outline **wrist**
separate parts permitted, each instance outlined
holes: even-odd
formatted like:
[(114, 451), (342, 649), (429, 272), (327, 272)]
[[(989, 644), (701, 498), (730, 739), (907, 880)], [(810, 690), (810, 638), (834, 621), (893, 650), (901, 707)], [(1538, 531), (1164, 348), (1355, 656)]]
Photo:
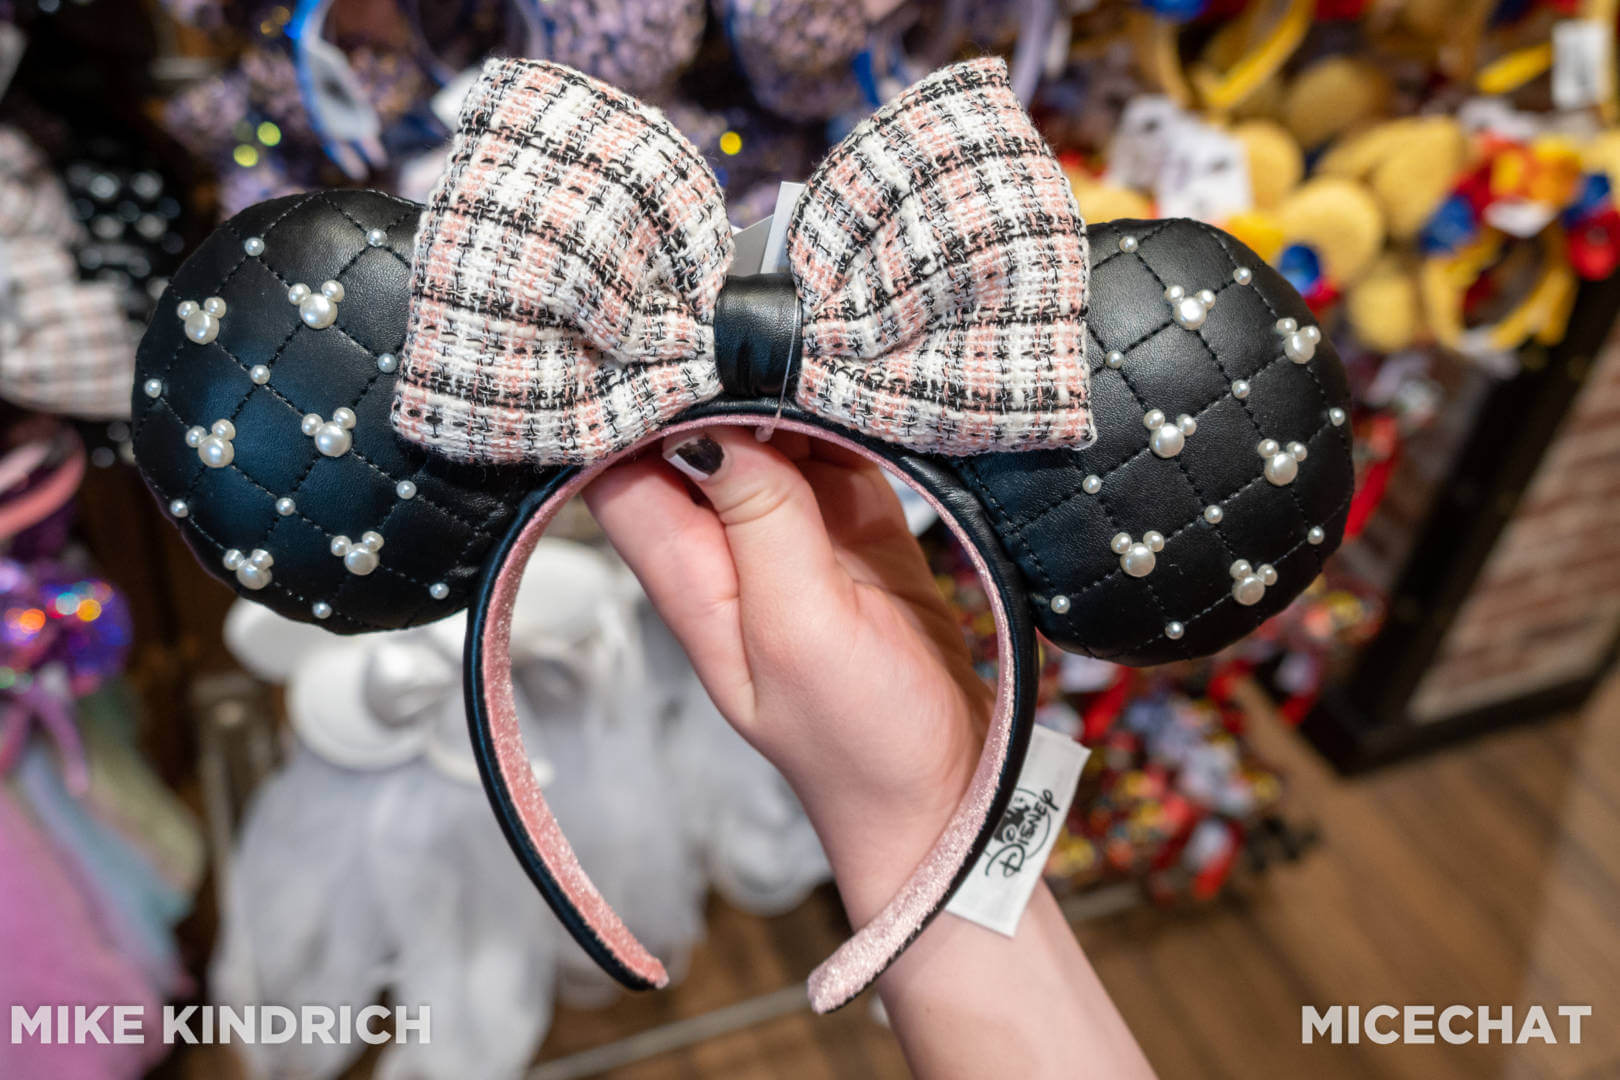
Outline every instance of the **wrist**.
[(976, 754), (921, 796), (889, 801), (848, 799), (834, 806), (806, 808), (813, 826), (820, 837), (849, 920), (856, 928), (867, 924), (897, 894), (937, 842), (953, 816), (969, 784), (976, 761)]

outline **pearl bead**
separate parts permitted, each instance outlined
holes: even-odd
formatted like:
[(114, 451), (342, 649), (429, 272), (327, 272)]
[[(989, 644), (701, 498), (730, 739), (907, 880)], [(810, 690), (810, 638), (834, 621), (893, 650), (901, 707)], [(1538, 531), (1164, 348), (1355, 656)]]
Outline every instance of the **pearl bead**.
[(1130, 576), (1139, 578), (1148, 575), (1156, 566), (1156, 555), (1146, 544), (1136, 543), (1130, 547), (1120, 560), (1122, 569)]
[(144, 384), (143, 388), (146, 395), (150, 398), (156, 398), (162, 395), (163, 389), (163, 384), (161, 380), (156, 378), (146, 380)]
[(1154, 430), (1150, 440), (1150, 445), (1154, 454), (1161, 458), (1170, 458), (1176, 456), (1185, 446), (1185, 438), (1181, 431), (1171, 424), (1165, 424)]
[(1212, 504), (1205, 507), (1202, 513), (1203, 519), (1211, 525), (1220, 523), (1224, 516), (1224, 512), (1220, 506)]
[(344, 287), (338, 282), (334, 280), (329, 280), (322, 284), (321, 291), (322, 295), (326, 297), (335, 303), (343, 300), (345, 295)]
[(184, 319), (184, 332), (188, 339), (198, 344), (209, 344), (217, 338), (220, 327), (219, 319), (206, 311), (194, 310)]
[(1239, 266), (1234, 269), (1232, 273), (1232, 277), (1235, 283), (1239, 285), (1248, 285), (1252, 279), (1252, 271), (1247, 267)]
[(1263, 581), (1258, 577), (1251, 574), (1240, 579), (1235, 582), (1232, 589), (1233, 598), (1242, 606), (1251, 606), (1258, 603), (1264, 597), (1265, 587)]
[(323, 620), (329, 618), (332, 613), (332, 609), (329, 603), (322, 601), (317, 601), (312, 604), (311, 611), (313, 615), (316, 619)]
[(337, 305), (325, 295), (313, 295), (304, 298), (298, 305), (300, 318), (309, 328), (318, 330), (329, 327), (335, 323), (337, 314)]
[(417, 493), (417, 487), (415, 483), (409, 480), (401, 480), (396, 485), (396, 495), (403, 500), (409, 500), (415, 497)]
[(1274, 327), (1278, 333), (1285, 335), (1293, 332), (1298, 329), (1298, 324), (1296, 320), (1290, 317), (1279, 318)]
[(1330, 422), (1334, 427), (1342, 426), (1346, 419), (1346, 414), (1345, 410), (1339, 407), (1334, 407), (1329, 409), (1328, 416)]
[(177, 518), (184, 518), (188, 516), (189, 512), (189, 505), (182, 499), (177, 498), (171, 501), (168, 508), (171, 515)]
[(1094, 495), (1098, 493), (1102, 486), (1102, 481), (1100, 477), (1095, 474), (1090, 474), (1085, 477), (1082, 482), (1082, 488), (1085, 493)]
[(328, 422), (320, 426), (314, 437), (315, 446), (322, 455), (330, 457), (340, 457), (352, 447), (352, 435), (335, 422)]
[(1276, 570), (1269, 564), (1263, 564), (1259, 567), (1257, 572), (1265, 586), (1269, 587), (1273, 586), (1277, 583), (1278, 577)]
[(1070, 598), (1066, 595), (1062, 594), (1052, 596), (1050, 603), (1051, 610), (1056, 614), (1062, 615), (1068, 613), (1072, 606)]
[(1131, 546), (1132, 540), (1128, 533), (1120, 532), (1112, 538), (1110, 546), (1112, 551), (1118, 555), (1123, 555)]
[(1312, 545), (1319, 545), (1323, 543), (1325, 539), (1325, 532), (1321, 526), (1312, 526), (1307, 534), (1307, 541)]
[(303, 434), (307, 436), (313, 436), (323, 422), (321, 417), (317, 414), (313, 413), (309, 413), (302, 416), (300, 428)]
[(206, 299), (203, 304), (203, 308), (204, 312), (217, 318), (223, 316), (226, 312), (227, 306), (224, 300), (217, 296)]
[(290, 287), (287, 296), (290, 303), (297, 305), (310, 296), (312, 291), (309, 286), (303, 283), (297, 283)]
[(1202, 326), (1206, 319), (1208, 313), (1207, 306), (1200, 300), (1194, 297), (1187, 297), (1176, 303), (1173, 314), (1176, 322), (1185, 328), (1196, 329)]
[(1179, 621), (1171, 621), (1166, 624), (1164, 632), (1167, 637), (1172, 640), (1178, 640), (1184, 635), (1185, 629), (1184, 625)]
[(245, 238), (243, 245), (243, 250), (247, 255), (256, 257), (262, 254), (265, 248), (263, 239), (256, 236)]
[(1298, 464), (1294, 457), (1284, 452), (1279, 452), (1267, 458), (1264, 467), (1265, 478), (1274, 486), (1286, 486), (1297, 477)]
[(263, 364), (256, 364), (251, 367), (249, 371), (250, 381), (257, 385), (264, 385), (270, 380), (270, 370), (268, 366)]
[(447, 584), (442, 582), (435, 582), (429, 588), (429, 592), (431, 597), (436, 600), (442, 600), (448, 597), (450, 591)]
[(1245, 399), (1249, 396), (1251, 388), (1249, 382), (1243, 379), (1237, 379), (1232, 382), (1231, 387), (1231, 392), (1235, 398), (1241, 400)]
[(207, 436), (198, 448), (198, 456), (208, 468), (223, 468), (229, 466), (234, 459), (234, 447), (230, 440), (214, 436)]
[(1117, 369), (1121, 367), (1124, 361), (1124, 356), (1122, 352), (1118, 350), (1112, 350), (1105, 356), (1105, 365), (1112, 369)]
[(373, 572), (378, 566), (380, 561), (377, 554), (364, 548), (353, 548), (344, 557), (345, 568), (350, 572), (358, 576), (366, 576)]
[(398, 361), (396, 355), (389, 353), (383, 353), (378, 356), (376, 362), (377, 369), (385, 374), (392, 374), (398, 369)]
[(387, 239), (386, 232), (380, 228), (371, 228), (366, 234), (366, 241), (369, 246), (376, 247), (381, 247), (386, 243)]
[(1136, 237), (1132, 235), (1124, 235), (1119, 238), (1118, 243), (1118, 247), (1121, 252), (1129, 254), (1138, 250), (1138, 241)]
[(207, 436), (207, 430), (200, 426), (193, 426), (186, 431), (185, 438), (187, 445), (193, 448), (200, 446), (202, 441)]
[(296, 511), (296, 504), (294, 499), (288, 496), (284, 496), (277, 499), (275, 503), (275, 510), (279, 515), (284, 517), (293, 515)]
[(187, 319), (199, 310), (199, 306), (195, 301), (187, 300), (181, 302), (176, 309), (177, 317), (183, 320)]

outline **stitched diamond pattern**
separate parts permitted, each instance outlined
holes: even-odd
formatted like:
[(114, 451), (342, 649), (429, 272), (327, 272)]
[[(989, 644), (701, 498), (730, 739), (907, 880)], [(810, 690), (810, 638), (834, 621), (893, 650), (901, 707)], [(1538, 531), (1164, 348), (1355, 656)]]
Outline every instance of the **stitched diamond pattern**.
[[(517, 501), (547, 478), (533, 469), (488, 470), (448, 465), (396, 439), (388, 420), (395, 376), (378, 368), (377, 356), (400, 351), (404, 334), (411, 250), (420, 207), (376, 192), (332, 191), (282, 198), (251, 207), (215, 231), (175, 274), (138, 352), (134, 404), (136, 457), (148, 484), (165, 507), (178, 498), (188, 506), (181, 532), (206, 568), (239, 591), (291, 618), (309, 621), (318, 602), (332, 609), (322, 625), (339, 633), (391, 629), (432, 621), (465, 607), (485, 553), (510, 520)], [(307, 412), (326, 418), (345, 405), (356, 413), (352, 448), (336, 458), (321, 455), (299, 425)], [(318, 330), (305, 325), (286, 293), (300, 281), (317, 290), (329, 279), (345, 287), (335, 324)], [(229, 419), (236, 428), (234, 460), (225, 468), (207, 468), (184, 439), (187, 429)], [(205, 345), (187, 339), (175, 310), (180, 302), (216, 296), (227, 302), (218, 335)], [(329, 548), (335, 536), (357, 539), (369, 529), (385, 537), (377, 570), (366, 576), (350, 573)], [(274, 559), (269, 586), (247, 591), (221, 563), (227, 549), (269, 551)], [(269, 367), (269, 381), (257, 385), (248, 374), (256, 364)], [(275, 504), (283, 497), (294, 499), (296, 512), (281, 515)], [(396, 486), (403, 479), (415, 485), (414, 497), (402, 499)], [(250, 237), (262, 240), (262, 251), (251, 255), (243, 246)], [(429, 592), (439, 582), (450, 590), (442, 600)], [(144, 387), (155, 378), (163, 387), (155, 398)], [(367, 234), (381, 229), (383, 243), (372, 244)]]
[[(1348, 384), (1331, 343), (1323, 339), (1308, 364), (1288, 359), (1275, 324), (1287, 316), (1308, 327), (1316, 320), (1293, 288), (1234, 238), (1201, 222), (1114, 221), (1091, 228), (1092, 275), (1087, 330), (1097, 442), (1085, 450), (985, 456), (956, 463), (964, 480), (980, 495), (1037, 599), (1035, 613), (1040, 631), (1065, 648), (1124, 663), (1151, 664), (1209, 654), (1235, 641), (1285, 606), (1314, 579), (1341, 537), (1353, 483), (1349, 427), (1331, 424), (1330, 408), (1349, 409)], [(1109, 543), (1121, 531), (1137, 539), (1150, 530), (1166, 538), (1153, 570), (1142, 578), (1126, 575)], [(1151, 450), (1143, 415), (1156, 408), (1172, 419), (1186, 413), (1198, 426), (1175, 457), (1161, 458)], [(1283, 487), (1267, 481), (1256, 446), (1268, 438), (1309, 448), (1296, 479)], [(1230, 568), (1239, 559), (1275, 567), (1278, 577), (1259, 603), (1247, 607), (1234, 600)], [(1216, 294), (1201, 326), (1179, 325), (1164, 294), (1174, 285)], [(1081, 485), (1087, 474), (1101, 478), (1100, 491), (1089, 495)], [(1218, 525), (1203, 519), (1209, 505), (1221, 508)], [(1313, 525), (1325, 530), (1322, 544), (1307, 541)], [(1235, 379), (1249, 383), (1246, 398), (1233, 395)], [(1066, 613), (1051, 609), (1055, 595), (1069, 599)], [(1245, 285), (1233, 277), (1240, 266), (1251, 273)], [(1181, 623), (1181, 638), (1165, 632), (1171, 622)], [(1106, 363), (1114, 350), (1124, 358), (1117, 368)]]

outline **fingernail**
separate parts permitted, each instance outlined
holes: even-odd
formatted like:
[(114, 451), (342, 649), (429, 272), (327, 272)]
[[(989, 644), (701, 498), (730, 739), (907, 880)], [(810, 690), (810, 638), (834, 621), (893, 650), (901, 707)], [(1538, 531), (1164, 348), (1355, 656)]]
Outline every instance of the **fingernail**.
[(693, 480), (700, 482), (708, 479), (718, 470), (723, 462), (723, 451), (719, 444), (707, 435), (698, 435), (687, 439), (665, 450), (663, 456), (674, 467)]

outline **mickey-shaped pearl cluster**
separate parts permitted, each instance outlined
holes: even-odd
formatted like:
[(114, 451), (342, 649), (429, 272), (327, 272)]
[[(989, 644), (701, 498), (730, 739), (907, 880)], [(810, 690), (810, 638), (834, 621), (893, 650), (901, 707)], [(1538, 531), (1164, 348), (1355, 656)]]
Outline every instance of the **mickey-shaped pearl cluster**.
[(246, 556), (240, 550), (232, 548), (224, 553), (222, 561), (226, 570), (234, 572), (237, 579), (244, 587), (253, 590), (259, 590), (269, 585), (272, 579), (271, 569), (274, 560), (270, 553), (263, 549), (255, 549)]
[(1190, 294), (1182, 285), (1172, 285), (1165, 290), (1164, 297), (1169, 304), (1174, 321), (1182, 327), (1195, 330), (1202, 326), (1216, 300), (1214, 292), (1208, 289), (1202, 289)]
[(303, 283), (294, 284), (288, 291), (288, 301), (298, 307), (300, 319), (312, 329), (319, 330), (332, 326), (336, 321), (338, 310), (337, 305), (344, 299), (345, 291), (341, 283), (334, 280), (328, 280), (322, 284), (318, 293)]
[(1111, 539), (1111, 549), (1119, 558), (1121, 568), (1128, 576), (1140, 578), (1150, 574), (1156, 565), (1156, 554), (1164, 549), (1165, 539), (1158, 531), (1147, 531), (1140, 541), (1134, 541), (1128, 533), (1120, 532)]
[(1289, 442), (1286, 447), (1280, 446), (1277, 440), (1267, 438), (1257, 445), (1257, 452), (1264, 461), (1264, 476), (1274, 486), (1285, 486), (1291, 483), (1298, 474), (1300, 463), (1307, 459), (1308, 452), (1306, 446), (1298, 441)]
[(1294, 318), (1285, 317), (1278, 320), (1275, 325), (1276, 332), (1282, 336), (1285, 355), (1296, 364), (1307, 364), (1314, 356), (1316, 347), (1321, 339), (1321, 332), (1317, 326), (1300, 327)]
[(1142, 424), (1150, 430), (1150, 446), (1154, 454), (1161, 458), (1173, 458), (1182, 451), (1186, 438), (1196, 433), (1197, 422), (1188, 414), (1180, 414), (1173, 423), (1168, 421), (1164, 412), (1154, 408), (1144, 415)]
[(232, 441), (236, 433), (233, 422), (221, 418), (213, 423), (211, 430), (198, 426), (189, 428), (185, 436), (186, 444), (195, 449), (200, 460), (208, 468), (225, 468), (233, 462), (235, 453)]
[(317, 450), (324, 456), (339, 457), (350, 450), (353, 439), (352, 432), (357, 422), (356, 414), (349, 407), (338, 407), (329, 421), (314, 413), (305, 414), (301, 422), (301, 432), (313, 439)]
[(1269, 563), (1254, 567), (1246, 560), (1238, 559), (1230, 566), (1230, 574), (1233, 579), (1232, 596), (1242, 606), (1252, 606), (1264, 598), (1266, 588), (1276, 584), (1278, 577), (1276, 570)]
[(216, 339), (220, 329), (220, 318), (226, 314), (227, 304), (222, 298), (216, 296), (205, 299), (200, 306), (196, 301), (186, 300), (179, 304), (176, 310), (177, 316), (183, 321), (185, 333), (188, 339), (198, 344), (208, 344)]
[(342, 558), (345, 567), (349, 572), (358, 576), (370, 575), (380, 564), (379, 552), (384, 543), (384, 538), (376, 531), (366, 531), (357, 543), (344, 535), (335, 536), (330, 543), (330, 550), (333, 555)]

